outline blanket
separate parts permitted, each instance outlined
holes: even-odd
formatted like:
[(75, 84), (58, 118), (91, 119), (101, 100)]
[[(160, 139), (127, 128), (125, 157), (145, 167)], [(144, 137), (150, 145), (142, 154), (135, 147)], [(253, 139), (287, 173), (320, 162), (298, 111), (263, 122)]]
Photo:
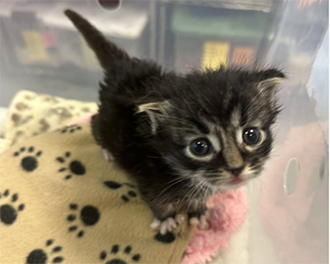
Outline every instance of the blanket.
[(140, 263), (179, 263), (190, 240), (192, 229), (183, 224), (176, 232), (163, 235), (151, 231), (149, 226), (152, 219), (152, 214), (147, 204), (142, 201), (134, 182), (113, 163), (108, 163), (103, 157), (100, 149), (94, 141), (89, 124), (67, 127), (29, 139), (16, 145), (1, 154), (0, 174), (1, 178), (0, 201), (0, 211), (1, 225), (0, 234), (1, 240), (0, 263)]
[[(183, 264), (205, 263), (207, 261), (212, 261), (212, 263), (247, 263), (248, 254), (247, 249), (247, 225), (242, 226), (247, 217), (248, 207), (247, 196), (242, 188), (237, 190), (219, 194), (211, 198), (208, 204), (211, 216), (209, 230), (197, 230), (194, 234), (181, 260)], [(54, 130), (62, 126), (63, 133), (75, 133), (76, 128), (79, 130), (80, 125), (70, 128), (63, 128), (64, 124), (80, 124), (88, 122), (90, 117), (96, 110), (96, 103), (81, 102), (43, 94), (38, 94), (28, 91), (21, 91), (15, 97), (9, 109), (5, 124), (1, 131), (0, 144), (0, 151), (24, 142), (28, 138)], [(52, 137), (49, 137), (49, 144), (52, 144)], [(25, 236), (24, 233), (19, 234), (12, 233), (16, 236), (20, 235)], [(81, 259), (79, 263), (85, 263), (85, 259)], [(35, 221), (44, 221), (40, 218), (36, 218)], [(26, 183), (18, 181), (17, 185)], [(95, 240), (90, 240), (89, 243), (93, 244)], [(0, 244), (4, 243), (3, 242), (0, 236)], [(1, 175), (0, 182), (4, 182)], [(0, 218), (0, 227), (3, 222)], [(128, 187), (126, 184), (120, 186)], [(38, 188), (38, 183), (34, 188)], [(62, 148), (66, 148), (65, 144)], [(77, 188), (81, 188), (78, 184)], [(93, 192), (93, 188), (89, 191)], [(6, 193), (6, 189), (2, 192)], [(56, 203), (56, 196), (54, 200)], [(5, 174), (11, 173), (10, 171)]]

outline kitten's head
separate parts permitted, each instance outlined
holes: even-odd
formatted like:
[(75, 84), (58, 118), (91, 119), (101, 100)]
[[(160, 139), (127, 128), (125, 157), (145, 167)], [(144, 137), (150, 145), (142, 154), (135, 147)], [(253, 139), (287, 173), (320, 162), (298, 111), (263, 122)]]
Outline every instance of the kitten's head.
[(162, 83), (166, 88), (160, 90), (164, 100), (149, 102), (138, 106), (139, 112), (147, 114), (150, 124), (149, 132), (143, 131), (150, 134), (149, 142), (175, 171), (179, 175), (193, 179), (198, 183), (202, 183), (215, 188), (228, 189), (239, 186), (260, 173), (272, 149), (273, 139), (271, 128), (279, 111), (275, 96), (278, 85), (285, 76), (279, 71), (274, 69), (256, 72), (252, 72), (234, 69), (220, 69), (216, 71), (196, 72), (183, 76), (172, 77)]
[(129, 57), (126, 53), (104, 38), (102, 34), (77, 14), (68, 10), (66, 13), (86, 39), (90, 46), (95, 52), (106, 73), (105, 86), (101, 93), (101, 98), (108, 98), (102, 103), (107, 104), (107, 100), (113, 100), (114, 96), (121, 92), (127, 103), (127, 107), (131, 107), (133, 117), (135, 133), (139, 134), (143, 140), (143, 144), (170, 166), (174, 173), (182, 177), (187, 178), (198, 184), (202, 184), (215, 189), (228, 189), (239, 186), (260, 174), (272, 148), (273, 140), (271, 128), (279, 111), (275, 95), (278, 86), (284, 77), (283, 73), (275, 69), (259, 71), (248, 71), (240, 69), (227, 69), (221, 68), (217, 70), (201, 72), (195, 71), (186, 75), (179, 75), (172, 73), (163, 73), (153, 64)]

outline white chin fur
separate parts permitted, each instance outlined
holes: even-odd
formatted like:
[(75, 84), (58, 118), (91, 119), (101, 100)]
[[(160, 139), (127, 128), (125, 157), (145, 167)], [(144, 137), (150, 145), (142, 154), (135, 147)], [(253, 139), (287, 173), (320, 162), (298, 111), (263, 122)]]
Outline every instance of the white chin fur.
[(248, 181), (249, 180), (245, 180), (240, 183), (238, 184), (225, 184), (220, 187), (221, 191), (226, 191), (238, 189), (240, 187), (244, 186)]
[(225, 191), (237, 189), (247, 184), (250, 180), (255, 178), (257, 176), (250, 177), (252, 176), (251, 174), (249, 178), (249, 176), (243, 178), (243, 181), (237, 184), (231, 184), (227, 183), (220, 186), (220, 190), (223, 191)]

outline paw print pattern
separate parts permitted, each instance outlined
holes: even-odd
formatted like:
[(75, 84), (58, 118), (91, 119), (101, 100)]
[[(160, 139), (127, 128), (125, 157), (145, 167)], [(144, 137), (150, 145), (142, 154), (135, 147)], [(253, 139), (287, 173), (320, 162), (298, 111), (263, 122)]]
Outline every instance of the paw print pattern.
[(82, 128), (83, 127), (79, 126), (74, 125), (74, 126), (65, 127), (65, 128), (60, 130), (60, 131), (62, 134), (69, 133), (73, 133), (77, 131), (82, 130)]
[(0, 202), (4, 199), (8, 199), (9, 200), (5, 203), (0, 206), (0, 221), (6, 225), (11, 225), (16, 221), (18, 214), (18, 212), (23, 211), (25, 206), (24, 204), (19, 204), (17, 207), (15, 203), (18, 201), (19, 197), (17, 193), (16, 193), (11, 196), (10, 197), (10, 192), (9, 190), (5, 190), (4, 194), (0, 194)]
[(27, 155), (21, 161), (21, 166), (23, 170), (27, 172), (31, 172), (38, 168), (38, 156), (39, 158), (42, 154), (42, 151), (37, 151), (35, 154), (35, 148), (32, 146), (28, 148), (24, 147), (23, 147), (18, 151), (13, 154), (15, 158), (16, 157), (20, 157), (22, 155)]
[(163, 235), (164, 234), (159, 233), (155, 235), (154, 239), (159, 242), (166, 244), (169, 244), (175, 241), (176, 237), (174, 233), (170, 232), (167, 232), (167, 233)]
[(120, 249), (119, 245), (113, 245), (109, 256), (109, 260), (106, 261), (107, 258), (108, 256), (105, 250), (100, 253), (100, 259), (106, 263), (104, 264), (125, 264), (133, 262), (137, 262), (141, 259), (141, 255), (139, 254), (133, 254), (132, 251), (132, 247), (128, 245), (128, 246), (125, 247), (123, 251), (120, 251)]
[[(65, 180), (71, 179), (73, 175), (78, 176), (82, 176), (86, 174), (86, 170), (85, 166), (79, 161), (77, 160), (73, 160), (68, 162), (70, 163), (65, 167), (61, 167), (58, 171), (60, 173), (66, 173)], [(65, 157), (57, 157), (56, 160), (58, 163), (65, 164), (67, 159), (71, 157), (71, 153), (70, 152), (66, 152), (64, 156)]]
[[(26, 259), (26, 264), (38, 264), (55, 263), (59, 263), (63, 262), (64, 258), (61, 256), (59, 256), (60, 252), (62, 251), (62, 247), (61, 246), (57, 246), (51, 247), (55, 241), (51, 239), (47, 241), (44, 249), (36, 249), (30, 252)], [(50, 257), (51, 254), (51, 258), (48, 262), (48, 260)]]
[(84, 236), (85, 231), (81, 229), (81, 230), (78, 231), (79, 224), (77, 225), (73, 223), (79, 218), (81, 220), (79, 221), (84, 227), (88, 227), (93, 226), (99, 221), (100, 217), (100, 213), (98, 209), (96, 207), (89, 205), (84, 206), (78, 213), (77, 209), (78, 211), (78, 205), (76, 204), (70, 204), (69, 207), (70, 211), (73, 211), (67, 217), (67, 221), (68, 221), (73, 224), (73, 225), (68, 228), (68, 232), (73, 232), (77, 231), (77, 237), (80, 238)]
[(104, 184), (107, 187), (113, 190), (116, 190), (122, 188), (123, 186), (127, 186), (129, 189), (126, 196), (125, 194), (121, 195), (122, 200), (125, 202), (129, 202), (130, 200), (130, 198), (134, 198), (137, 197), (137, 193), (134, 191), (132, 190), (136, 188), (134, 185), (127, 183), (121, 183), (123, 184), (113, 181), (105, 181)]

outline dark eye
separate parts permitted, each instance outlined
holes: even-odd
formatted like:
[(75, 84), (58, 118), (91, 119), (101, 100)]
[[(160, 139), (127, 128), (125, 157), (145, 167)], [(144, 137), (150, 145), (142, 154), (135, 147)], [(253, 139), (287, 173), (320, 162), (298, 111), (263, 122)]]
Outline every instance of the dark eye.
[(245, 144), (249, 145), (253, 145), (257, 144), (260, 140), (260, 133), (258, 129), (254, 128), (245, 128), (243, 132), (243, 140)]
[(190, 147), (191, 152), (195, 155), (198, 156), (203, 156), (209, 154), (211, 149), (211, 145), (209, 141), (206, 139), (200, 138), (202, 139), (197, 139), (191, 142)]

